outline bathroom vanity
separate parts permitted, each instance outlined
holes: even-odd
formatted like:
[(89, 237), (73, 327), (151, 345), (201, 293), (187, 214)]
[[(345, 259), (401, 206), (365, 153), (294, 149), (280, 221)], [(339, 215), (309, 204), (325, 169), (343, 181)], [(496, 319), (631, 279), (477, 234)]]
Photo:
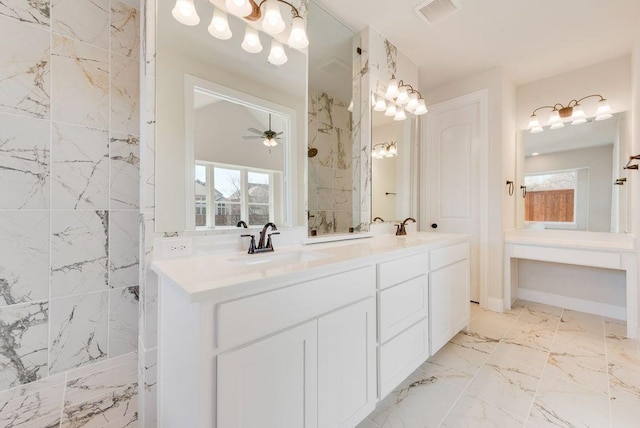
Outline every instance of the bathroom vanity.
[(354, 427), (370, 413), (378, 402), (469, 322), (469, 241), (467, 235), (416, 233), (406, 236), (386, 235), (365, 239), (300, 246), (281, 247), (272, 253), (252, 255), (241, 253), (208, 254), (179, 259), (155, 260), (152, 267), (160, 277), (159, 426), (164, 427)]

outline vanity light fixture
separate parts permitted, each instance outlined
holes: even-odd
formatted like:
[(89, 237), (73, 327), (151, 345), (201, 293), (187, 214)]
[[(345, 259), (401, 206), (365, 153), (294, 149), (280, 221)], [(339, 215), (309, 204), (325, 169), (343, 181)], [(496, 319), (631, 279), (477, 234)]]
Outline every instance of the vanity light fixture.
[(397, 112), (396, 105), (392, 103), (389, 103), (384, 114), (384, 115), (389, 117), (393, 116), (395, 117)]
[(374, 106), (374, 111), (383, 112), (381, 111), (386, 111), (387, 107), (387, 105), (384, 98), (383, 97), (378, 95), (376, 98)]
[(391, 143), (387, 143), (387, 142), (375, 144), (372, 149), (372, 157), (378, 159), (389, 158), (397, 156), (397, 141), (392, 141)]
[[(213, 16), (208, 31), (212, 36), (222, 40), (229, 40), (232, 36), (226, 13), (230, 13), (250, 22), (256, 22), (262, 20), (260, 24), (263, 30), (271, 35), (281, 34), (287, 26), (279, 8), (281, 3), (286, 4), (291, 9), (291, 30), (286, 43), (291, 47), (297, 49), (305, 49), (309, 44), (305, 21), (296, 7), (286, 0), (225, 0), (224, 5), (227, 12), (214, 6)], [(200, 21), (193, 0), (177, 0), (171, 14), (177, 21), (185, 25), (192, 26), (198, 25)], [(262, 51), (262, 47), (258, 33), (252, 26), (248, 24), (241, 47), (249, 53), (258, 53)], [(283, 65), (288, 59), (280, 42), (278, 42), (279, 46), (274, 53), (273, 44), (269, 60), (272, 64)], [(213, 4), (213, 0), (208, 1)]]
[(527, 129), (532, 133), (538, 133), (544, 130), (536, 114), (539, 110), (548, 108), (552, 110), (548, 123), (551, 129), (558, 129), (565, 126), (563, 122), (564, 119), (570, 119), (573, 126), (587, 122), (586, 115), (580, 102), (593, 97), (599, 97), (598, 105), (595, 120), (598, 121), (608, 119), (612, 117), (612, 110), (605, 98), (597, 94), (592, 94), (576, 100), (572, 100), (565, 106), (559, 103), (550, 106), (542, 106), (537, 108), (532, 112)]
[[(425, 115), (428, 111), (426, 107), (425, 101), (420, 92), (415, 89), (410, 85), (404, 83), (401, 79), (399, 83), (394, 75), (387, 85), (386, 98), (393, 101), (400, 106), (406, 106), (406, 110), (416, 115)], [(403, 119), (395, 119), (398, 120), (405, 120)]]
[(396, 113), (396, 114), (394, 117), (394, 121), (401, 121), (406, 120), (407, 117), (405, 113), (405, 109), (402, 107), (398, 107)]
[(283, 45), (278, 41), (272, 38), (270, 53), (268, 57), (268, 61), (272, 64), (277, 65), (281, 65), (287, 62), (288, 58), (284, 50)]

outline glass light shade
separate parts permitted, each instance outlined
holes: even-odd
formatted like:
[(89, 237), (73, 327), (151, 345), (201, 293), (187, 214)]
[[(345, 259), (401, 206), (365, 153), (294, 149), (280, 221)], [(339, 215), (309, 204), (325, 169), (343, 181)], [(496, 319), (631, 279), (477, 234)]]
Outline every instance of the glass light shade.
[(397, 110), (395, 104), (391, 103), (389, 104), (388, 104), (387, 108), (384, 114), (386, 116), (390, 116), (388, 117), (395, 116), (397, 112)]
[(215, 7), (214, 10), (211, 22), (208, 28), (208, 32), (214, 37), (223, 40), (227, 40), (232, 37), (232, 33), (229, 27), (227, 15), (225, 12)]
[(403, 87), (399, 88), (399, 93), (397, 97), (396, 102), (401, 105), (407, 104), (409, 100), (409, 95), (406, 87)]
[(541, 128), (541, 126), (537, 117), (538, 116), (532, 115), (530, 118), (530, 120), (527, 127), (528, 130), (532, 130), (535, 128)]
[(278, 34), (285, 30), (286, 25), (284, 21), (280, 12), (280, 8), (278, 0), (267, 0), (264, 15), (262, 21), (262, 27), (267, 33), (272, 34)]
[(175, 6), (172, 11), (172, 16), (179, 22), (185, 25), (190, 26), (194, 26), (199, 24), (200, 19), (195, 8), (194, 1), (192, 0), (176, 0)]
[(551, 125), (550, 128), (551, 129), (553, 130), (563, 128), (565, 126), (563, 122), (561, 121), (559, 122), (557, 122)]
[(309, 45), (309, 41), (307, 35), (304, 20), (300, 16), (292, 18), (292, 26), (290, 34), (288, 41), (289, 46), (296, 49), (304, 49)]
[(544, 130), (541, 126), (537, 126), (530, 129), (530, 133), (539, 133), (544, 131)]
[(561, 119), (558, 110), (553, 110), (550, 116), (549, 121), (550, 129), (556, 129), (563, 128), (564, 124)]
[(228, 12), (232, 14), (240, 17), (244, 17), (250, 15), (252, 11), (252, 7), (251, 3), (247, 0), (225, 0), (225, 7)]
[(399, 94), (398, 83), (396, 79), (392, 79), (387, 86), (386, 97), (390, 99), (395, 99)]
[(281, 65), (287, 62), (288, 58), (281, 43), (274, 39), (272, 40), (270, 53), (268, 57), (269, 62), (275, 65)]
[(395, 121), (402, 121), (407, 119), (404, 108), (400, 107), (399, 107), (394, 118)]
[(380, 159), (384, 158), (386, 155), (386, 150), (384, 146), (382, 144), (378, 149), (377, 153), (377, 157)]
[(597, 109), (596, 116), (595, 120), (598, 121), (608, 119), (612, 117), (612, 110), (608, 103), (604, 98), (603, 100), (599, 101)]
[(419, 102), (417, 93), (413, 92), (414, 93), (409, 94), (409, 98), (406, 107), (407, 110), (412, 111), (412, 112), (416, 110), (419, 105)]
[(244, 39), (241, 45), (242, 49), (250, 53), (258, 53), (262, 51), (263, 47), (261, 43), (258, 31), (254, 28), (247, 24), (245, 32)]
[(585, 114), (581, 106), (580, 105), (576, 105), (573, 109), (572, 118), (572, 125), (576, 125), (581, 124), (587, 122)]
[(394, 155), (390, 152), (390, 148), (388, 146), (387, 149), (386, 148), (384, 157), (389, 158), (394, 157)]
[(350, 102), (350, 103), (347, 109), (348, 111), (352, 113), (354, 108), (354, 103), (352, 98)]
[(374, 106), (374, 111), (384, 111), (388, 108), (387, 107), (386, 103), (383, 97), (379, 96), (378, 96)]
[(419, 99), (418, 102), (418, 106), (415, 111), (414, 114), (417, 115), (423, 115), (427, 113), (428, 111), (426, 107), (425, 100), (423, 99)]
[(388, 149), (388, 153), (392, 155), (392, 156), (396, 156), (397, 154), (397, 146), (395, 145), (390, 145)]

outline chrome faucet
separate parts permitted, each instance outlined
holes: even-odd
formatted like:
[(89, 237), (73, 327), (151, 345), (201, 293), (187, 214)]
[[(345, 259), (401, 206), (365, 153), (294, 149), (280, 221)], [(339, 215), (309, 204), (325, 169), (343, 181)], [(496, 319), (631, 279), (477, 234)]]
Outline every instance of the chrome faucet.
[(400, 224), (396, 224), (397, 229), (395, 235), (398, 236), (403, 236), (407, 234), (406, 231), (405, 227), (407, 222), (410, 221), (416, 223), (416, 220), (413, 218), (407, 218)]

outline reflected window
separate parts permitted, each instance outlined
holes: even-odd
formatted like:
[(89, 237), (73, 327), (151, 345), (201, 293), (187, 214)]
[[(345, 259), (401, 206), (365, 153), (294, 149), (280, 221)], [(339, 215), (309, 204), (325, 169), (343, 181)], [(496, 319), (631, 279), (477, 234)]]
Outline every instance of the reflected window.
[(538, 222), (575, 223), (575, 214), (577, 183), (577, 170), (566, 171), (549, 173), (538, 173), (525, 176), (526, 195), (525, 200), (525, 221)]
[[(198, 162), (195, 167), (196, 171), (196, 227), (236, 227), (237, 223), (242, 220), (246, 221), (248, 225), (260, 226), (274, 219), (273, 188), (273, 172), (231, 165), (221, 165), (213, 163)], [(209, 217), (207, 213), (214, 213)]]

